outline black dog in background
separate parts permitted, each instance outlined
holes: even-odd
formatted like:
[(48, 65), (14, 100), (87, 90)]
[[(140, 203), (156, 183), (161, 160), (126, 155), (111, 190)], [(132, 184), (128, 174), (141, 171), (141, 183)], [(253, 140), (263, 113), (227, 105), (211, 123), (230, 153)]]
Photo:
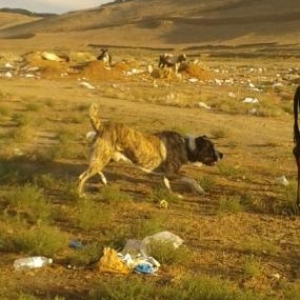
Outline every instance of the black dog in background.
[(296, 199), (297, 206), (300, 210), (300, 194), (299, 196), (300, 190), (300, 133), (298, 123), (298, 112), (300, 105), (300, 86), (298, 86), (295, 93), (294, 98), (294, 138), (295, 146), (293, 150), (293, 153), (295, 157), (297, 165), (298, 173), (298, 178), (297, 197), (297, 201)]

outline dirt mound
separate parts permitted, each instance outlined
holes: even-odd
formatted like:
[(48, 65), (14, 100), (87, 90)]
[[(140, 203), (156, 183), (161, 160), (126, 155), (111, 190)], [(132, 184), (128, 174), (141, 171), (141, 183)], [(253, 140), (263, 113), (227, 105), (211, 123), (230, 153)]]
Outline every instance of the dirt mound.
[(205, 66), (201, 64), (198, 64), (192, 63), (184, 66), (183, 65), (182, 72), (184, 73), (188, 76), (191, 77), (196, 78), (199, 80), (206, 80), (212, 78), (213, 76), (212, 72)]
[(40, 76), (44, 78), (60, 78), (68, 75), (69, 69), (69, 64), (66, 62), (60, 61), (48, 60), (43, 58), (42, 52), (33, 52), (24, 56), (24, 61), (25, 59), (27, 69), (33, 68), (38, 70)]

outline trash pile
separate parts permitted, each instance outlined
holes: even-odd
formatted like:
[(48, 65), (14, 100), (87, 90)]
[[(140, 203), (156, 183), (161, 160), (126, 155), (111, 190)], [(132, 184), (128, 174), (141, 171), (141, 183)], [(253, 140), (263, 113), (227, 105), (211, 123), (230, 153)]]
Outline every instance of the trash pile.
[(155, 274), (159, 270), (160, 264), (156, 259), (151, 256), (151, 246), (158, 243), (163, 245), (165, 244), (172, 245), (172, 249), (175, 251), (178, 247), (182, 245), (183, 241), (181, 238), (170, 232), (166, 231), (163, 231), (147, 237), (142, 240), (129, 239), (122, 250), (119, 254), (117, 251), (108, 247), (104, 248), (103, 255), (99, 261), (95, 266), (96, 270), (102, 273), (109, 273), (128, 274), (133, 272), (140, 274)]
[[(101, 273), (128, 274), (130, 273), (147, 274), (156, 274), (161, 265), (151, 254), (152, 247), (159, 245), (162, 246), (166, 245), (170, 251), (174, 251), (183, 244), (183, 240), (176, 235), (168, 231), (163, 231), (147, 237), (142, 240), (130, 239), (127, 241), (121, 252), (119, 252), (109, 247), (104, 248), (102, 256), (98, 262), (94, 264), (94, 271)], [(34, 256), (32, 257), (19, 258), (14, 261), (13, 266), (16, 271), (23, 271), (45, 267), (53, 264), (53, 259), (42, 256)], [(81, 250), (85, 247), (82, 243), (75, 240), (71, 240), (68, 246), (75, 250)], [(69, 264), (67, 268), (72, 268)]]

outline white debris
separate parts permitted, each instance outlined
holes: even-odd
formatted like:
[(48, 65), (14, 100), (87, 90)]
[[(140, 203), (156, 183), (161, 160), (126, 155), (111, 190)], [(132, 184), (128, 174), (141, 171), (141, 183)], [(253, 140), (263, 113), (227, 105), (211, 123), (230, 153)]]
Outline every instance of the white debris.
[(50, 52), (48, 52), (44, 51), (41, 55), (42, 58), (46, 60), (55, 61), (63, 61), (59, 56), (54, 53)]
[(236, 98), (236, 94), (233, 92), (229, 92), (228, 95), (230, 98)]
[(274, 87), (281, 87), (284, 85), (280, 82), (277, 82), (272, 85)]
[(198, 105), (200, 108), (211, 109), (211, 107), (203, 102), (198, 102)]
[(271, 277), (278, 280), (281, 278), (280, 274), (276, 273), (275, 274), (271, 274)]
[(4, 75), (4, 77), (8, 78), (12, 78), (13, 76), (14, 75), (10, 72), (6, 72)]
[(189, 78), (188, 81), (192, 83), (195, 83), (199, 81), (197, 78)]
[(9, 63), (5, 63), (5, 68), (10, 69), (14, 69), (14, 66), (13, 65)]
[(255, 108), (253, 108), (249, 110), (248, 113), (251, 114), (255, 115), (257, 113), (257, 109)]
[(256, 98), (247, 97), (241, 102), (246, 103), (250, 103), (254, 104), (259, 103), (259, 100)]
[(95, 87), (89, 83), (85, 81), (81, 81), (83, 82), (80, 82), (80, 85), (89, 89), (95, 89)]
[(215, 78), (214, 80), (217, 85), (222, 85), (222, 80)]
[(282, 176), (277, 178), (276, 177), (275, 182), (278, 184), (280, 184), (284, 186), (288, 186), (289, 185), (289, 181), (287, 180), (285, 176)]

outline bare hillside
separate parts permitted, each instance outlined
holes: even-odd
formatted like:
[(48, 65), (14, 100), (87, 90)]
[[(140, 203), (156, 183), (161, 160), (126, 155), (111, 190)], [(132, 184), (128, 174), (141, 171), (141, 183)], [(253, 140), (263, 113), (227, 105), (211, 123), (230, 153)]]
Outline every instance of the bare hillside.
[(175, 46), (185, 46), (219, 44), (236, 45), (241, 44), (262, 43), (297, 44), (300, 40), (299, 26), (300, 22), (299, 17), (300, 9), (296, 0), (213, 0), (209, 1), (201, 0), (180, 0), (176, 1), (170, 0), (135, 0), (119, 3), (112, 3), (89, 9), (72, 12), (15, 26), (10, 26), (0, 30), (0, 39), (18, 39), (38, 36), (39, 40), (38, 44), (42, 44), (42, 37), (46, 37), (45, 45), (56, 45), (55, 41), (59, 40), (60, 45), (75, 45), (84, 41), (85, 44), (96, 43), (115, 45), (121, 45), (155, 47), (160, 47), (168, 45)]
[(33, 22), (41, 18), (38, 17), (28, 16), (27, 16), (23, 14), (12, 13), (4, 12), (0, 12), (0, 30), (4, 29), (5, 28), (13, 27), (18, 25)]

